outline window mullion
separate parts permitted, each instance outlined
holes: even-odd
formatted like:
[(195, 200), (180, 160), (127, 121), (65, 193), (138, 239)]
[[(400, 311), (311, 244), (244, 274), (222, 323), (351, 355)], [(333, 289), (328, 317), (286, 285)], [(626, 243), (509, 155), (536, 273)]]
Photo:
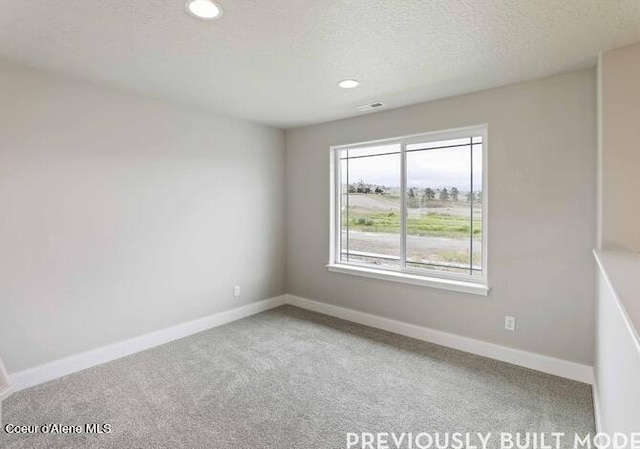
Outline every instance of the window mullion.
[(474, 197), (475, 193), (474, 186), (474, 178), (473, 173), (474, 169), (473, 160), (473, 151), (474, 147), (473, 138), (471, 138), (470, 153), (470, 189), (471, 193), (470, 210), (470, 252), (469, 256), (470, 260), (469, 265), (469, 272), (470, 276), (473, 276), (473, 250), (474, 252), (473, 244), (474, 222), (473, 223), (474, 215)]
[(406, 257), (407, 235), (407, 206), (406, 201), (407, 181), (406, 176), (407, 172), (406, 161), (406, 145), (401, 142), (401, 188), (400, 197), (401, 209), (400, 213), (401, 219), (401, 229), (400, 236), (401, 240), (400, 251), (401, 251), (400, 258), (400, 267), (402, 271), (406, 268)]
[[(346, 195), (346, 209), (345, 207), (346, 219), (345, 221), (346, 225), (346, 259), (348, 263), (350, 259), (350, 250), (351, 252), (350, 244), (350, 232), (349, 228), (350, 214), (350, 201), (349, 184), (350, 180), (349, 169), (349, 151), (347, 148), (346, 153), (346, 186), (347, 190)], [(342, 243), (342, 235), (341, 238)], [(341, 221), (342, 223), (342, 216)]]
[(334, 226), (336, 230), (335, 235), (334, 248), (334, 259), (336, 263), (342, 261), (342, 253), (343, 249), (342, 244), (343, 201), (344, 194), (343, 190), (342, 169), (341, 150), (336, 150), (333, 155), (334, 156), (335, 172), (335, 180), (334, 187), (336, 191), (336, 194), (334, 199), (336, 203), (336, 208), (334, 209), (335, 219)]

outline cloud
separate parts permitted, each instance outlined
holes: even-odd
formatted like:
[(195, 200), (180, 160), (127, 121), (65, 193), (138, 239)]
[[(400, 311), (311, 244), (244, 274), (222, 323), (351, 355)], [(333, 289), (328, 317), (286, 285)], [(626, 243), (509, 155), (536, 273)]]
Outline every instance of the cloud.
[[(409, 187), (425, 188), (429, 187), (433, 188), (456, 187), (462, 191), (469, 191), (471, 184), (471, 154), (470, 147), (438, 149), (407, 152), (407, 183)], [(395, 153), (368, 157), (352, 158), (348, 160), (348, 175), (350, 184), (362, 181), (367, 184), (383, 185), (389, 187), (398, 187), (400, 183), (401, 164), (400, 153)], [(480, 190), (482, 183), (482, 149), (474, 146), (473, 156), (474, 180), (474, 190)], [(343, 160), (342, 174), (345, 181), (347, 170), (347, 160)]]

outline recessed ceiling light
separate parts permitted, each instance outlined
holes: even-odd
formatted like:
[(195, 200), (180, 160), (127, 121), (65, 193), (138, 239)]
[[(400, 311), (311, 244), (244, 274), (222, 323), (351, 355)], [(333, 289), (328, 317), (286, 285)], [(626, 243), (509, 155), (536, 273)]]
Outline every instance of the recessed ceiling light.
[(197, 18), (202, 19), (209, 20), (219, 18), (222, 14), (222, 8), (212, 0), (187, 0), (186, 4), (186, 8), (187, 12)]
[(356, 87), (360, 84), (359, 81), (352, 79), (347, 79), (340, 81), (338, 84), (339, 87), (346, 89), (351, 89)]

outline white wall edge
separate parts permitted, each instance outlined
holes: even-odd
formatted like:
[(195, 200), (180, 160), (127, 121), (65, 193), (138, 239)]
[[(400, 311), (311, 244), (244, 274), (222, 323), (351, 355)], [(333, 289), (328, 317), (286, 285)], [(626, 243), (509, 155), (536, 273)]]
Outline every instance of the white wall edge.
[(596, 430), (596, 433), (605, 432), (605, 431), (602, 425), (602, 417), (600, 409), (600, 403), (598, 393), (597, 383), (597, 379), (594, 379), (592, 386), (593, 409), (594, 413), (594, 418)]
[(10, 374), (9, 378), (11, 389), (15, 392), (80, 371), (173, 341), (228, 323), (283, 305), (285, 301), (285, 296), (281, 295), (210, 315), (205, 317), (173, 326), (109, 345)]
[(592, 366), (577, 363), (539, 354), (499, 345), (428, 328), (371, 314), (292, 295), (286, 294), (286, 303), (309, 310), (409, 337), (497, 360), (573, 380), (593, 385), (594, 375)]
[(602, 92), (602, 66), (603, 52), (598, 54), (596, 69), (596, 97), (597, 133), (596, 190), (596, 247), (599, 251), (602, 247), (603, 233), (603, 125), (603, 113), (602, 109), (603, 105)]
[(601, 273), (607, 287), (613, 296), (616, 308), (622, 317), (624, 323), (627, 330), (635, 344), (637, 350), (640, 354), (640, 335), (635, 327), (615, 286), (611, 279), (607, 269), (602, 259), (601, 251), (593, 250), (593, 253), (596, 260), (599, 271)]

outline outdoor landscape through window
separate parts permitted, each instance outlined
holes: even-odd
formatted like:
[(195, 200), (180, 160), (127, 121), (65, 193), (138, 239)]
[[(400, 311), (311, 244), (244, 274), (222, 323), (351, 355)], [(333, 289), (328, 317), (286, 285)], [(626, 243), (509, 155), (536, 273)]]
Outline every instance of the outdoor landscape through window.
[(483, 139), (480, 134), (467, 137), (403, 145), (399, 143), (340, 149), (338, 153), (340, 180), (340, 239), (339, 262), (408, 272), (429, 270), (475, 277), (482, 276), (483, 188)]

